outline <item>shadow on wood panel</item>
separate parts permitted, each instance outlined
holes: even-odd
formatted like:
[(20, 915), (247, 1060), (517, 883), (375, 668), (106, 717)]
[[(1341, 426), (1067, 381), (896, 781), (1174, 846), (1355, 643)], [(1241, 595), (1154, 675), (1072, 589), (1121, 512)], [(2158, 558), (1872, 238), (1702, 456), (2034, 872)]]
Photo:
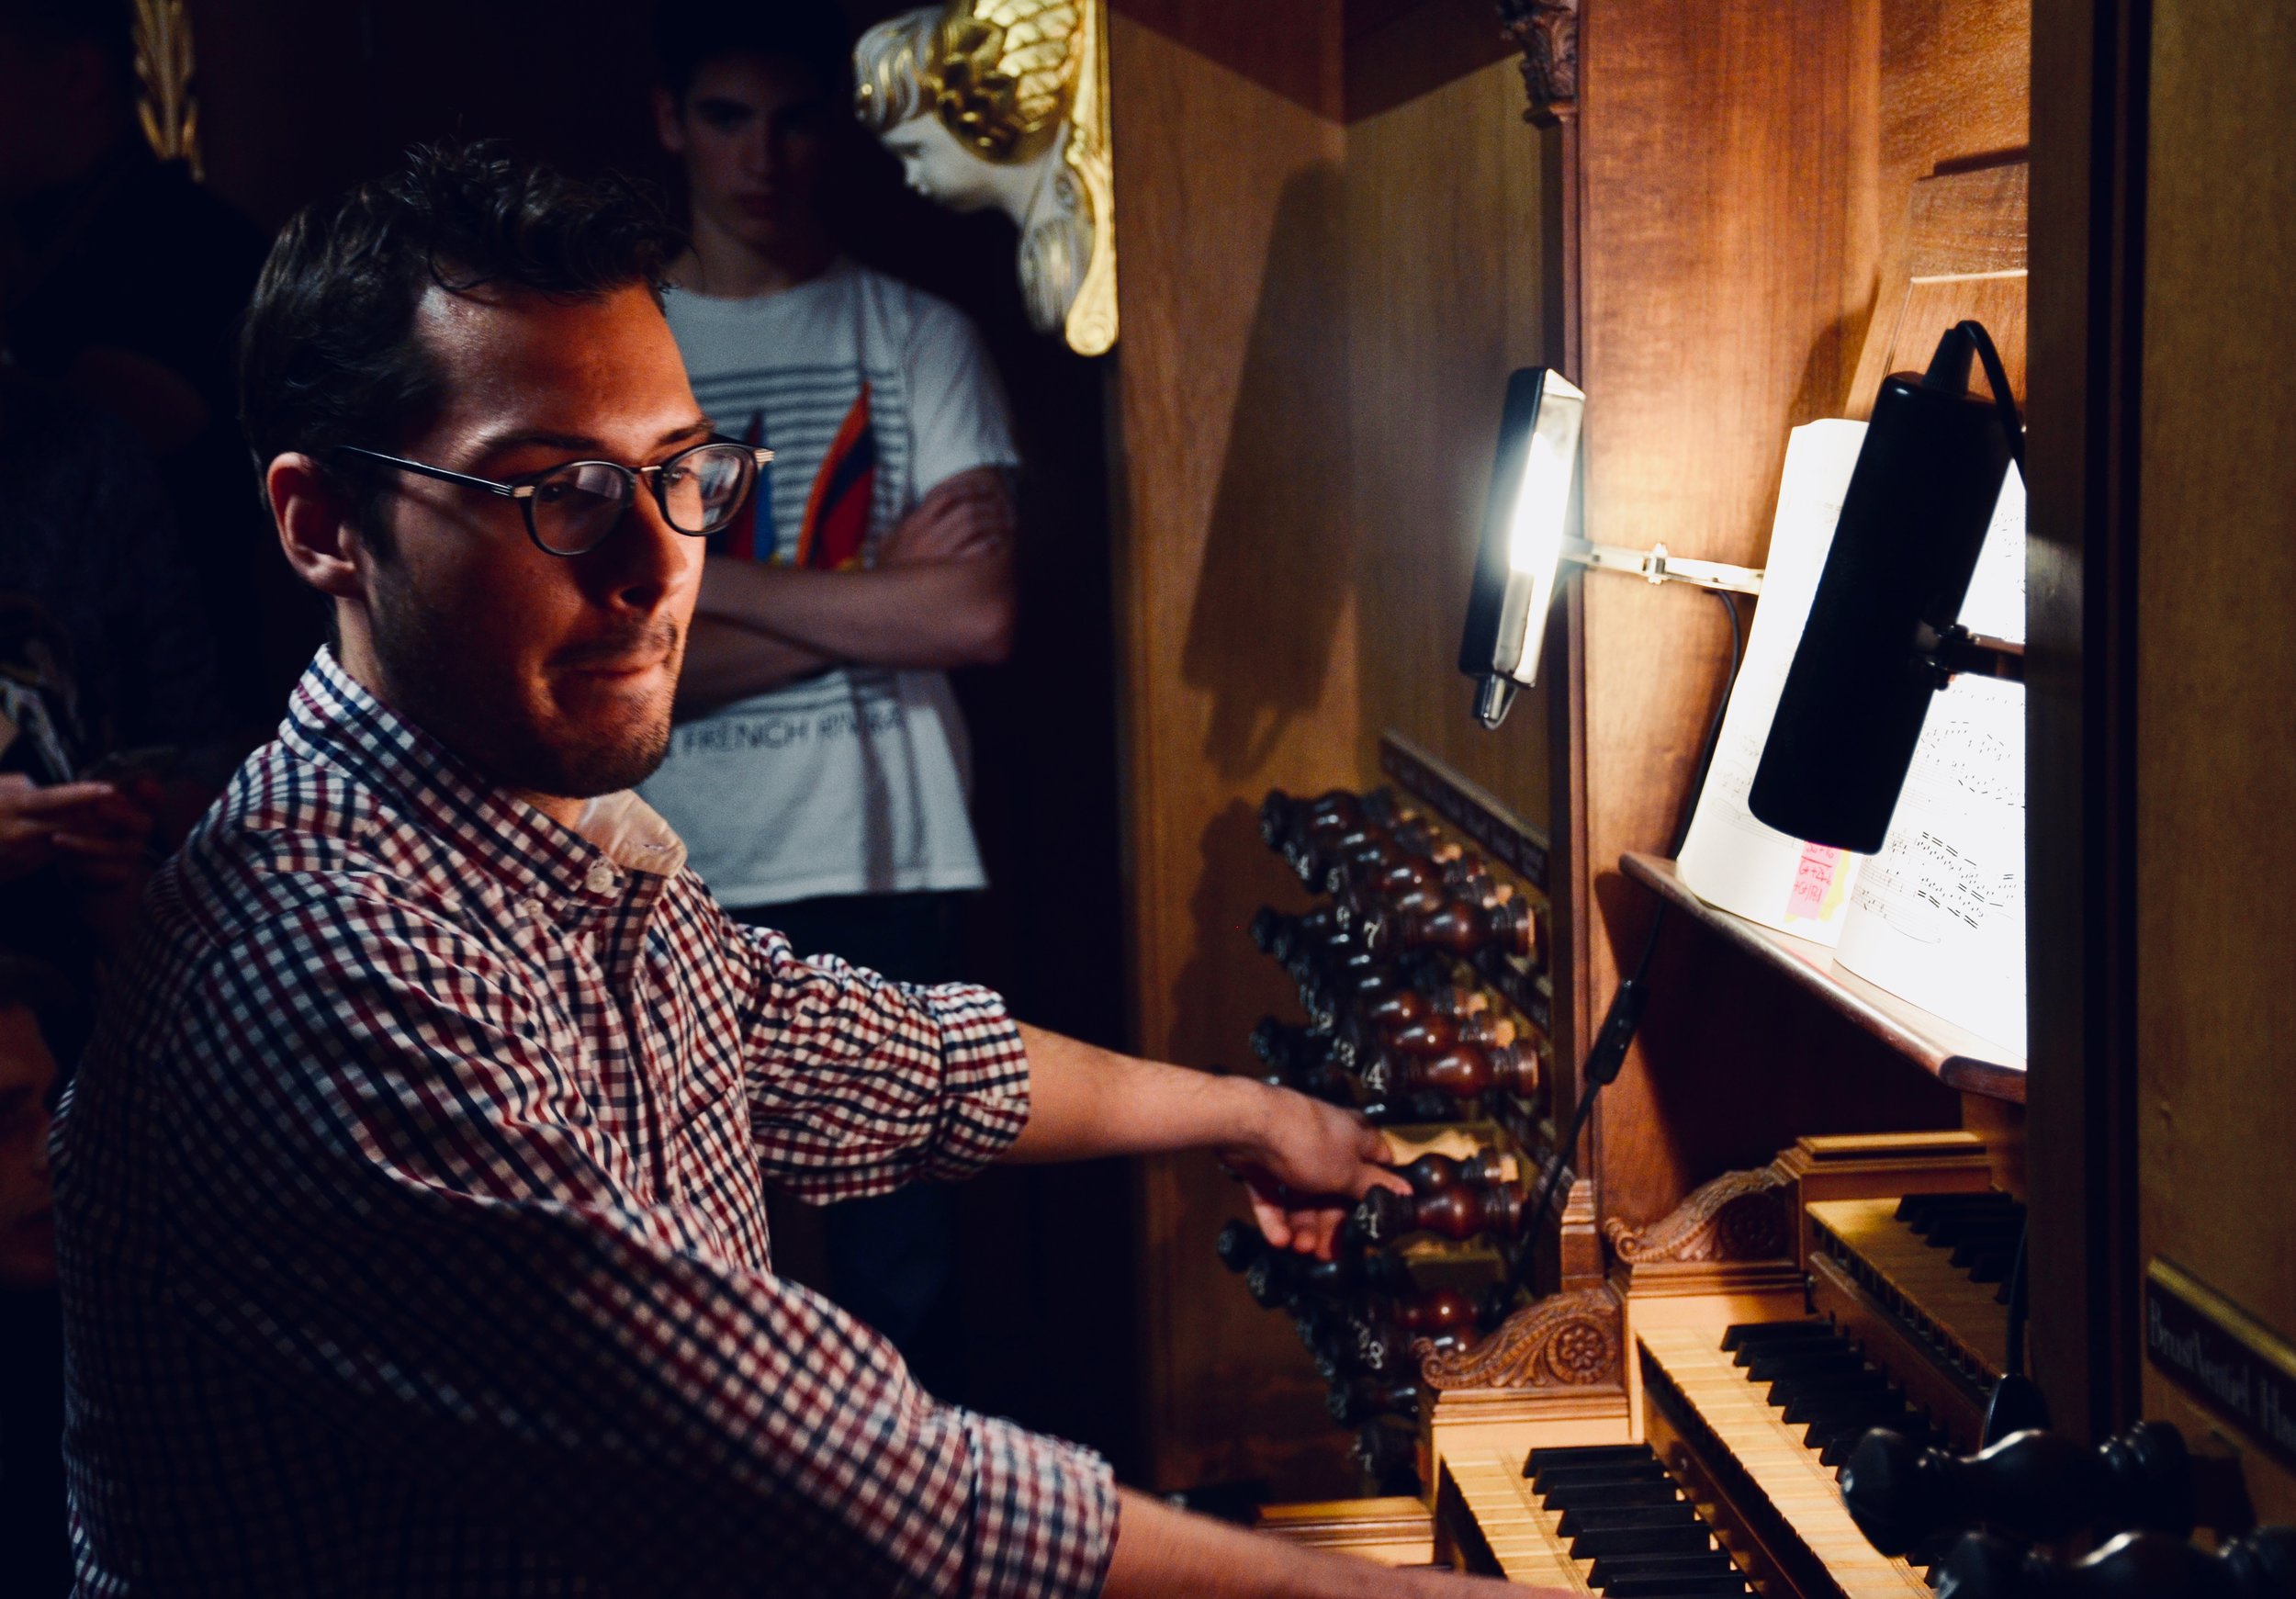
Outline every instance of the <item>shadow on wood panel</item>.
[(1289, 180), (1277, 205), (1181, 661), (1184, 681), (1213, 698), (1205, 753), (1221, 778), (1243, 782), (1259, 773), (1292, 722), (1321, 705), (1351, 593), (1352, 572), (1345, 480), (1347, 456), (1343, 406), (1345, 377), (1343, 191), (1337, 168), (1319, 165)]

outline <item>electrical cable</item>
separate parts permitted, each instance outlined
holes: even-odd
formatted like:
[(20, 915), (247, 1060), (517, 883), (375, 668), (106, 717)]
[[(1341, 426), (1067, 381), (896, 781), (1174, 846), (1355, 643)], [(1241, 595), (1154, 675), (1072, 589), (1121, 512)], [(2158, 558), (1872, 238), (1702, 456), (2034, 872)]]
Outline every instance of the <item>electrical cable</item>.
[(2020, 1236), (2011, 1271), (2007, 1322), (2007, 1346), (2003, 1370), (2006, 1377), (2024, 1377), (2025, 1330), (2028, 1315), (2028, 1253), (2030, 1221), (2020, 1224)]
[[(1567, 1161), (1584, 1132), (1600, 1090), (1617, 1075), (1638, 1023), (1648, 993), (1647, 983), (1668, 907), (1662, 899), (1655, 913), (1632, 975), (1620, 983), (1595, 1039), (1586, 1053), (1580, 1073), (1581, 1092), (1567, 1133), (1559, 1141), (1530, 1212), (1534, 1226), (1551, 1202)], [(1706, 728), (1692, 785), (1669, 851), (1670, 858), (1677, 858), (1685, 843), (1716, 749), (1742, 658), (1744, 630), (1733, 595), (1719, 590), (1709, 591), (1723, 605), (1729, 621), (1731, 642), (1729, 669)]]
[(2024, 471), (2023, 424), (2007, 377), (2005, 366), (1986, 328), (1972, 319), (1958, 323), (1953, 332), (1971, 340), (1984, 370), (2003, 425), (2009, 452), (2021, 477)]

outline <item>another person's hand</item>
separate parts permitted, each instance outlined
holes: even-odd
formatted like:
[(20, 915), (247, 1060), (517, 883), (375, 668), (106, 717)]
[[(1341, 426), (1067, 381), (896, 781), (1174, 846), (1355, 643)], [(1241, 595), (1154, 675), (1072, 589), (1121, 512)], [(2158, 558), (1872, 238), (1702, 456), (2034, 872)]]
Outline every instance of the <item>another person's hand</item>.
[(150, 815), (108, 783), (73, 783), (42, 787), (22, 773), (0, 773), (0, 882), (15, 881), (60, 858), (109, 860), (118, 850), (117, 837), (137, 829), (136, 816), (141, 818), (134, 847), (139, 854), (151, 828)]
[(1255, 1221), (1271, 1244), (1331, 1259), (1339, 1226), (1358, 1199), (1376, 1186), (1409, 1192), (1409, 1185), (1387, 1165), (1392, 1155), (1387, 1139), (1358, 1114), (1287, 1089), (1269, 1088), (1259, 1124), (1245, 1140), (1217, 1151), (1223, 1165), (1245, 1183)]
[(84, 894), (105, 895), (134, 884), (140, 887), (148, 848), (155, 827), (146, 783), (139, 779), (134, 788), (106, 783), (107, 793), (77, 804), (62, 814), (53, 839), (57, 859), (68, 881)]

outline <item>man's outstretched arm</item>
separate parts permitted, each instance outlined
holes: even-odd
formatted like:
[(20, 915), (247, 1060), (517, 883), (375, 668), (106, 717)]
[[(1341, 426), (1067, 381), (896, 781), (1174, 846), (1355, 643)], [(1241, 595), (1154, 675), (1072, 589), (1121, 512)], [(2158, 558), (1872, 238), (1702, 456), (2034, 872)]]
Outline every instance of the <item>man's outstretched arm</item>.
[(1520, 1587), (1445, 1572), (1392, 1569), (1358, 1558), (1308, 1548), (1186, 1513), (1137, 1492), (1119, 1490), (1119, 1530), (1101, 1599), (1498, 1599), (1502, 1593), (1530, 1599), (1559, 1599), (1562, 1590)]
[(1272, 1244), (1327, 1256), (1346, 1209), (1373, 1186), (1407, 1187), (1386, 1165), (1390, 1154), (1384, 1136), (1354, 1112), (1246, 1078), (1218, 1075), (1129, 1057), (1025, 1024), (1019, 1029), (1029, 1064), (1030, 1110), (1027, 1123), (1004, 1157), (1016, 1162), (1042, 1162), (1205, 1149), (1247, 1183), (1258, 1224)]

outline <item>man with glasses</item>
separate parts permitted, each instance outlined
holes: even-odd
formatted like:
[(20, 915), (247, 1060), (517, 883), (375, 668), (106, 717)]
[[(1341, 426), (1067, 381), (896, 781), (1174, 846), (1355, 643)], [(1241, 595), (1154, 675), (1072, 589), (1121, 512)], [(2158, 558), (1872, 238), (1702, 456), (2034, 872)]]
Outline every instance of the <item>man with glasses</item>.
[(266, 265), (243, 339), (243, 413), (288, 562), (332, 602), (336, 639), (298, 684), (278, 739), (255, 753), (150, 894), (139, 945), (58, 1120), (52, 1164), (68, 1361), (65, 1451), (81, 1591), (91, 1593), (1440, 1594), (1455, 1584), (1261, 1540), (1117, 1490), (1089, 1453), (934, 1401), (880, 1336), (773, 1271), (762, 1199), (768, 1184), (818, 1199), (966, 1175), (985, 1164), (1206, 1147), (1247, 1177), (1270, 1240), (1327, 1254), (1347, 1201), (1393, 1176), (1382, 1137), (1348, 1113), (1254, 1083), (1131, 1060), (1013, 1023), (985, 990), (898, 985), (729, 920), (684, 862), (679, 839), (629, 790), (662, 756), (707, 534), (738, 508), (759, 457), (714, 445), (658, 308), (659, 225), (617, 190), (582, 188), (481, 147), (437, 152), (289, 223)]

